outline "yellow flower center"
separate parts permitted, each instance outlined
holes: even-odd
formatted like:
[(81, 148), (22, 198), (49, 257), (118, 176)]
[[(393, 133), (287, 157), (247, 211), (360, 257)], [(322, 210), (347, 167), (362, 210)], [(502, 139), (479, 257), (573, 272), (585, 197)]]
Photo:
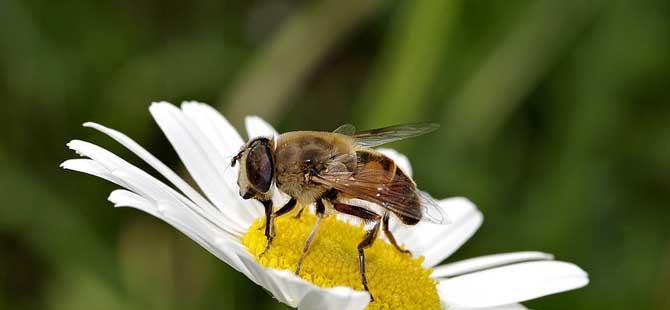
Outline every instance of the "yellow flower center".
[[(375, 299), (366, 309), (441, 309), (435, 281), (430, 276), (432, 269), (422, 268), (423, 257), (415, 258), (400, 252), (387, 242), (378, 239), (372, 247), (365, 250), (366, 272), (370, 290)], [(300, 271), (300, 276), (315, 285), (326, 288), (341, 286), (347, 286), (357, 290), (363, 290), (359, 268), (357, 246), (364, 236), (363, 225), (356, 226), (337, 220), (333, 215), (323, 220)], [(298, 220), (291, 213), (275, 219), (276, 235), (270, 248), (264, 255), (260, 256), (266, 245), (264, 233), (265, 219), (260, 217), (251, 226), (243, 238), (243, 243), (263, 266), (278, 269), (295, 270), (306, 239), (316, 221), (316, 216), (305, 211)]]

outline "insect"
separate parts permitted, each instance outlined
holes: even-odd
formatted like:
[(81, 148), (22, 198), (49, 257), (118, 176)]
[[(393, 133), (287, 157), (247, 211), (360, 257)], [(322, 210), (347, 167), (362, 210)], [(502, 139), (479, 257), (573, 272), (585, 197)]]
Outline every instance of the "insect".
[[(329, 208), (364, 220), (366, 233), (363, 239), (358, 245), (359, 266), (363, 287), (369, 292), (365, 269), (365, 249), (373, 245), (381, 228), (391, 244), (401, 252), (410, 253), (397, 243), (389, 227), (389, 217), (394, 214), (404, 225), (414, 225), (421, 221), (428, 221), (440, 224), (446, 223), (447, 219), (436, 202), (426, 194), (418, 190), (414, 181), (388, 157), (372, 148), (383, 144), (425, 134), (438, 129), (438, 124), (407, 124), (357, 132), (352, 124), (342, 125), (332, 132), (306, 131), (287, 132), (276, 137), (257, 137), (246, 143), (238, 154), (233, 157), (231, 165), (240, 164), (238, 175), (239, 195), (245, 199), (256, 199), (263, 204), (265, 211), (265, 235), (268, 243), (261, 256), (269, 249), (275, 235), (273, 219), (289, 212), (298, 205), (303, 208), (314, 203), (317, 220), (306, 241), (295, 271), (299, 276), (302, 263), (307, 254), (321, 222)], [(289, 195), (291, 200), (274, 212), (271, 188), (273, 184), (281, 191)], [(304, 209), (300, 209), (296, 216), (300, 216)], [(355, 202), (368, 202), (363, 204)]]

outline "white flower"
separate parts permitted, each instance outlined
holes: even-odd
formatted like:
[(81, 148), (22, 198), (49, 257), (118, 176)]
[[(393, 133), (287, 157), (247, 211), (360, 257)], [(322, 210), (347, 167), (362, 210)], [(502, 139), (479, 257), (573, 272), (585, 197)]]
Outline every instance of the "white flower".
[[(238, 195), (237, 170), (229, 167), (229, 158), (245, 143), (235, 129), (216, 111), (208, 105), (192, 102), (184, 102), (180, 109), (168, 103), (154, 103), (150, 108), (151, 113), (204, 195), (190, 186), (169, 168), (131, 139), (119, 132), (94, 123), (83, 124), (106, 134), (133, 152), (171, 183), (171, 187), (99, 146), (74, 139), (67, 146), (86, 158), (66, 160), (61, 167), (98, 176), (125, 188), (113, 191), (108, 198), (118, 207), (134, 207), (159, 218), (181, 231), (227, 264), (267, 290), (282, 303), (302, 309), (362, 309), (369, 304), (369, 294), (348, 287), (320, 288), (289, 271), (262, 267), (241, 241), (254, 220), (263, 216), (262, 206), (256, 202), (243, 200)], [(448, 225), (436, 225), (422, 222), (415, 226), (391, 225), (396, 238), (417, 256), (424, 256), (423, 267), (435, 269), (431, 275), (437, 282), (437, 291), (441, 304), (448, 309), (484, 308), (491, 309), (525, 309), (519, 302), (585, 286), (589, 281), (586, 272), (571, 263), (554, 261), (552, 255), (538, 252), (520, 252), (487, 256), (436, 266), (455, 251), (475, 233), (482, 221), (482, 215), (472, 202), (464, 198), (441, 199), (440, 204), (453, 222)], [(246, 117), (247, 136), (276, 136), (277, 132), (259, 117)], [(382, 150), (410, 174), (411, 168), (406, 157), (392, 150)]]

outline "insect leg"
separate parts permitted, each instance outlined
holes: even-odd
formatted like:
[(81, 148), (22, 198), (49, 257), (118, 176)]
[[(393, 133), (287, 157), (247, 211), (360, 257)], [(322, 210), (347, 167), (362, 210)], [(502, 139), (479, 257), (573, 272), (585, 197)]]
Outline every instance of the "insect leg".
[(317, 199), (316, 204), (316, 209), (317, 221), (309, 235), (305, 243), (301, 256), (298, 261), (295, 273), (296, 275), (300, 275), (299, 274), (303, 261), (306, 256), (315, 237), (317, 231), (323, 218), (325, 211), (325, 207), (322, 199)]
[(398, 250), (403, 253), (407, 253), (407, 254), (411, 255), (410, 251), (399, 246), (395, 238), (389, 228), (389, 217), (390, 217), (388, 212), (385, 212), (383, 216), (382, 227), (383, 231), (390, 243)]
[(377, 236), (380, 227), (381, 217), (379, 214), (364, 208), (345, 204), (335, 203), (333, 206), (337, 211), (364, 219), (366, 223), (365, 227), (366, 231), (365, 237), (358, 245), (359, 269), (360, 271), (362, 284), (365, 289), (370, 295), (371, 302), (375, 300), (369, 289), (365, 269), (365, 255), (364, 250), (372, 246)]
[(296, 201), (297, 202), (295, 198), (291, 197), (291, 199), (282, 207), (279, 210), (275, 211), (273, 216), (276, 217), (283, 215), (293, 210), (296, 205)]
[(294, 217), (294, 218), (299, 219), (305, 208), (303, 207), (301, 207), (297, 214)]
[[(365, 255), (364, 250), (372, 245), (376, 239), (380, 224), (379, 220), (375, 221), (372, 221), (366, 224), (366, 234), (364, 238), (358, 245), (359, 268), (361, 275), (361, 280), (365, 290), (369, 292), (371, 301), (374, 301), (374, 298), (369, 289), (365, 269)], [(371, 223), (373, 225), (367, 225)]]
[(267, 241), (266, 247), (260, 255), (261, 257), (268, 251), (270, 247), (275, 234), (274, 230), (273, 217), (273, 205), (272, 200), (263, 200), (260, 202), (264, 205), (266, 221), (265, 228), (265, 234)]

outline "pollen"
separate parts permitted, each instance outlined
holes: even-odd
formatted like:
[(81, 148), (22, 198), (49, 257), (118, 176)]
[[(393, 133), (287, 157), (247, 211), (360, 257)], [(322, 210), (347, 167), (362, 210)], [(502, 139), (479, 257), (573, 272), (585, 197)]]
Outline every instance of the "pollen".
[[(422, 267), (423, 257), (414, 258), (407, 254), (401, 252), (382, 239), (377, 239), (373, 246), (365, 250), (366, 272), (369, 288), (375, 299), (368, 305), (367, 309), (442, 309), (436, 287), (437, 282), (429, 277), (433, 270)], [(363, 225), (355, 226), (336, 219), (334, 215), (323, 219), (312, 245), (302, 265), (300, 276), (306, 280), (320, 287), (327, 288), (339, 286), (346, 286), (358, 290), (363, 290), (358, 261), (357, 245), (364, 237)], [(269, 250), (261, 256), (266, 244), (264, 233), (265, 219), (260, 217), (251, 226), (243, 238), (243, 243), (261, 264), (266, 267), (294, 271), (309, 233), (316, 222), (316, 216), (305, 211), (300, 218), (295, 218), (291, 213), (275, 219), (276, 235)]]

